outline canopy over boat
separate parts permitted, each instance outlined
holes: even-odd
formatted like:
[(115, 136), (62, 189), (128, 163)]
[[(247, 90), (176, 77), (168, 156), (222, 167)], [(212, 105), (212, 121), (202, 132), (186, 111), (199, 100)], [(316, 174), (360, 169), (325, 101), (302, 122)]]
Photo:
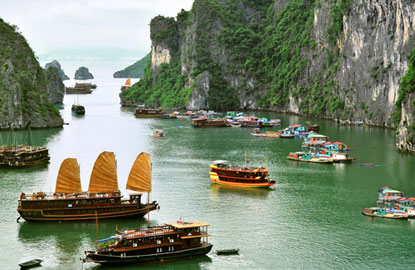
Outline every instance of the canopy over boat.
[(67, 158), (61, 164), (57, 178), (55, 193), (80, 193), (82, 192), (79, 167), (76, 158)]
[(128, 177), (126, 188), (127, 189), (140, 192), (151, 192), (151, 162), (150, 155), (147, 153), (143, 152), (138, 155), (131, 169), (130, 173)]
[(92, 171), (88, 191), (90, 193), (96, 193), (107, 192), (118, 191), (118, 186), (115, 156), (113, 152), (104, 151), (100, 154), (95, 163)]

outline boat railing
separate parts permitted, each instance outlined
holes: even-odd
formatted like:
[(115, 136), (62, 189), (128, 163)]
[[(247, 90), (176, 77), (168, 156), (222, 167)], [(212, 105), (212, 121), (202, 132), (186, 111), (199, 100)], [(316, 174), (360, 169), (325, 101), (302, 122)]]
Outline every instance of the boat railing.
[(134, 238), (147, 237), (160, 235), (174, 233), (175, 231), (175, 230), (168, 228), (159, 228), (161, 229), (155, 228), (143, 228), (145, 229), (140, 229), (140, 230), (128, 233), (128, 231), (124, 233), (127, 238)]
[(52, 193), (39, 192), (37, 193), (27, 194), (23, 194), (21, 198), (23, 200), (46, 200), (67, 199), (82, 199), (97, 198), (95, 199), (104, 198), (115, 198), (122, 197), (119, 192), (97, 193), (88, 193), (74, 194)]

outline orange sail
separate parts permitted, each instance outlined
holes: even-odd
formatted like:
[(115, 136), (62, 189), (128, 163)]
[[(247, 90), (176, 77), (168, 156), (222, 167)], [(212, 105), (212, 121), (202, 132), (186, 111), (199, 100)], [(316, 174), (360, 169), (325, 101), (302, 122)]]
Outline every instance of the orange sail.
[(81, 187), (80, 174), (79, 167), (76, 158), (67, 158), (61, 164), (57, 178), (55, 193), (81, 193), (82, 191)]
[(126, 86), (131, 86), (131, 80), (132, 79), (128, 78), (125, 83)]
[(138, 155), (131, 169), (127, 182), (126, 189), (141, 192), (151, 192), (151, 164), (150, 155), (147, 153), (143, 152)]
[(116, 162), (114, 153), (105, 151), (100, 154), (95, 163), (91, 175), (88, 191), (90, 193), (98, 193), (107, 192), (118, 191), (118, 184), (117, 177)]

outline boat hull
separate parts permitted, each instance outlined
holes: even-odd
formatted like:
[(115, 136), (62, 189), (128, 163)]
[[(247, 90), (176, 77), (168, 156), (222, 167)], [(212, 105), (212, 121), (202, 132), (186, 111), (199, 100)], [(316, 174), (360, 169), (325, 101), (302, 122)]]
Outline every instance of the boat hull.
[(245, 183), (228, 181), (224, 181), (217, 179), (216, 179), (213, 177), (211, 177), (211, 181), (214, 183), (224, 185), (240, 187), (260, 188), (266, 188), (275, 185), (275, 181), (260, 183)]
[[(18, 209), (20, 216), (27, 221), (39, 221), (43, 222), (48, 221), (54, 222), (61, 221), (84, 221), (100, 219), (126, 218), (142, 217), (147, 214), (148, 210), (152, 211), (158, 209), (158, 203), (152, 203), (149, 208), (145, 205), (139, 208), (135, 207), (131, 209), (123, 209), (122, 211), (114, 212), (103, 212), (95, 214), (96, 213), (84, 214), (63, 214), (59, 215), (53, 214), (49, 214), (46, 212), (52, 210), (32, 209), (28, 210)], [(84, 209), (78, 209), (80, 212)], [(120, 209), (120, 206), (116, 207)]]
[(409, 215), (405, 214), (387, 214), (381, 215), (374, 213), (370, 213), (362, 212), (363, 215), (371, 217), (385, 218), (394, 219), (406, 219), (410, 218)]
[(127, 256), (109, 255), (101, 254), (97, 254), (92, 251), (85, 251), (86, 257), (84, 260), (86, 262), (93, 262), (101, 264), (135, 264), (157, 262), (182, 259), (191, 257), (204, 255), (211, 251), (213, 245), (209, 243), (200, 247), (181, 250), (179, 251), (173, 251), (161, 253), (145, 255)]
[(160, 114), (139, 114), (135, 113), (134, 116), (137, 118), (161, 118), (162, 115)]

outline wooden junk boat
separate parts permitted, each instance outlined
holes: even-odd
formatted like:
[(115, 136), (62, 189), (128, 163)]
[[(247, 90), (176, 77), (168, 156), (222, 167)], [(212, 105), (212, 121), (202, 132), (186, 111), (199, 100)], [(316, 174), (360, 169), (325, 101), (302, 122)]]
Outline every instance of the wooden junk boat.
[(65, 93), (68, 94), (88, 94), (93, 92), (92, 88), (93, 89), (95, 89), (97, 86), (95, 84), (87, 83), (75, 83), (75, 86), (73, 87), (65, 87)]
[(85, 115), (85, 107), (81, 105), (77, 104), (73, 104), (71, 108), (72, 114), (75, 115)]
[(218, 160), (210, 164), (211, 171), (209, 172), (210, 178), (213, 183), (235, 186), (242, 187), (269, 187), (275, 185), (276, 181), (270, 180), (268, 174), (268, 169), (260, 167), (261, 168), (249, 168), (245, 166), (234, 166), (227, 163), (229, 162), (222, 160)]
[(6, 145), (4, 146), (0, 146), (0, 167), (22, 167), (46, 164), (49, 162), (50, 158), (47, 147), (39, 147), (28, 145), (21, 144), (21, 145), (10, 146)]
[(16, 140), (16, 136), (12, 128), (11, 132), (14, 138), (14, 145), (10, 145), (8, 144), (0, 146), (0, 167), (22, 167), (38, 165), (47, 164), (50, 159), (49, 153), (47, 147), (40, 147), (31, 145), (31, 139), (30, 124), (29, 122), (27, 128), (29, 135), (28, 134), (29, 139), (28, 144), (17, 144)]
[(121, 86), (121, 91), (123, 91), (129, 88), (130, 86), (131, 88), (131, 80), (132, 79), (128, 78), (125, 83), (125, 84)]
[(227, 127), (227, 123), (225, 119), (210, 119), (206, 117), (201, 117), (192, 120), (192, 126), (195, 127)]
[(161, 117), (164, 113), (161, 109), (153, 108), (146, 108), (142, 106), (137, 106), (136, 110), (135, 111), (135, 117), (140, 118), (156, 118)]
[[(80, 170), (76, 158), (67, 158), (62, 162), (57, 179), (56, 188), (54, 194), (47, 194), (43, 192), (39, 192), (31, 194), (20, 193), (18, 201), (18, 211), (21, 217), (28, 221), (63, 221), (88, 220), (133, 217), (142, 217), (149, 211), (158, 209), (159, 207), (156, 201), (150, 202), (146, 204), (141, 203), (141, 193), (137, 193), (129, 194), (129, 200), (123, 200), (118, 187), (115, 153), (105, 151), (100, 154), (95, 163), (91, 175), (88, 192), (81, 192)], [(133, 165), (128, 178), (126, 189), (136, 191), (151, 190), (151, 164), (149, 154), (145, 153), (140, 153)]]
[(85, 251), (86, 257), (83, 261), (105, 264), (140, 263), (156, 262), (168, 260), (173, 260), (197, 256), (206, 254), (211, 250), (213, 245), (207, 241), (209, 236), (207, 229), (210, 224), (199, 221), (192, 221), (190, 222), (179, 221), (171, 223), (167, 223), (161, 226), (149, 227), (131, 230), (119, 231), (114, 236), (98, 241), (96, 251)]

